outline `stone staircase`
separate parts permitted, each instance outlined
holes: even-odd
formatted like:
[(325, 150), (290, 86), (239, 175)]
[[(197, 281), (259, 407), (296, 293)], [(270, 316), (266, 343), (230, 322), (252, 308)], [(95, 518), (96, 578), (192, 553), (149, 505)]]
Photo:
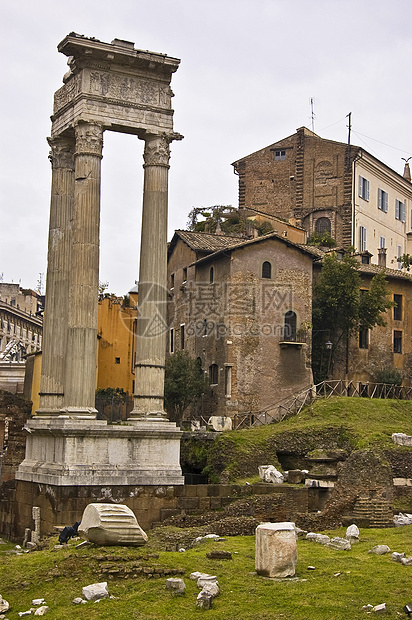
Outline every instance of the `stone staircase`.
[(393, 512), (392, 507), (388, 499), (379, 495), (377, 490), (373, 490), (368, 494), (363, 494), (358, 496), (352, 514), (343, 516), (343, 521), (344, 525), (354, 523), (359, 527), (380, 528), (394, 527), (393, 516)]

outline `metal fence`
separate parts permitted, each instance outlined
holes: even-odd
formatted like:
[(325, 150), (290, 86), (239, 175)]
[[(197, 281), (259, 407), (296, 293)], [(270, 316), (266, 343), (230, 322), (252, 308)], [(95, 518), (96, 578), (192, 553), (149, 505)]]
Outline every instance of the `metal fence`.
[(326, 380), (316, 385), (310, 386), (298, 394), (283, 400), (258, 412), (245, 412), (236, 414), (233, 419), (233, 428), (237, 429), (258, 426), (278, 422), (292, 415), (297, 414), (306, 406), (320, 398), (329, 398), (335, 396), (407, 400), (412, 400), (412, 387), (398, 386), (391, 384), (347, 381), (343, 380)]

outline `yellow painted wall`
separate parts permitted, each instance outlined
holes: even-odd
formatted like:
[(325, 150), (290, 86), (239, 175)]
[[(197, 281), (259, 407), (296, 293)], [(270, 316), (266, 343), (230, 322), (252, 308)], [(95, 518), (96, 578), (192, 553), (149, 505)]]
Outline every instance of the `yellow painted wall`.
[(97, 366), (96, 388), (121, 388), (129, 394), (133, 394), (134, 368), (134, 358), (135, 322), (137, 315), (136, 300), (131, 293), (130, 298), (130, 307), (123, 307), (118, 298), (103, 298), (98, 305), (98, 321)]

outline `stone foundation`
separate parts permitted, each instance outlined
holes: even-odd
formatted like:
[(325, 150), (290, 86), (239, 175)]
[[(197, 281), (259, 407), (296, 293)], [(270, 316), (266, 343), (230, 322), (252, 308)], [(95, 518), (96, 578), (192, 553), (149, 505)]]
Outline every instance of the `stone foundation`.
[[(85, 508), (91, 502), (119, 503), (127, 505), (135, 514), (140, 526), (145, 530), (173, 515), (190, 514), (201, 514), (213, 510), (221, 510), (236, 500), (256, 495), (282, 495), (282, 505), (287, 507), (289, 513), (307, 512), (309, 490), (283, 486), (278, 487), (271, 484), (241, 485), (212, 485), (126, 486), (59, 486), (22, 481), (15, 481), (2, 486), (0, 500), (0, 533), (16, 541), (23, 540), (25, 527), (33, 527), (32, 506), (40, 506), (42, 536), (53, 532), (55, 525), (72, 525), (80, 519)], [(222, 512), (222, 517), (227, 515)]]

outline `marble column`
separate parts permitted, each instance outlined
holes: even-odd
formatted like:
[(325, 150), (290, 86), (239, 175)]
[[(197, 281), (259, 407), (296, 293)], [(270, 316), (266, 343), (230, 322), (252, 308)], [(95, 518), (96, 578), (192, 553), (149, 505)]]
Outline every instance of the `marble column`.
[(79, 122), (75, 127), (76, 146), (75, 151), (75, 178), (72, 233), (71, 269), (69, 291), (65, 391), (62, 413), (76, 417), (95, 417), (95, 393), (96, 371), (99, 258), (100, 190), (102, 150), (103, 146), (103, 128), (98, 124)]
[(58, 415), (63, 404), (66, 348), (67, 338), (67, 321), (69, 278), (71, 263), (71, 223), (73, 206), (74, 186), (74, 139), (58, 137), (49, 140), (52, 171), (51, 197), (46, 290), (46, 305), (43, 324), (42, 369), (40, 393), (40, 407), (36, 414), (48, 416)]
[(168, 176), (170, 152), (169, 145), (173, 137), (162, 135), (145, 135), (144, 164), (144, 184), (140, 258), (138, 310), (135, 370), (135, 399), (134, 408), (130, 415), (130, 419), (166, 419), (164, 408), (164, 372), (167, 330), (166, 319), (167, 287), (167, 219), (168, 197)]

